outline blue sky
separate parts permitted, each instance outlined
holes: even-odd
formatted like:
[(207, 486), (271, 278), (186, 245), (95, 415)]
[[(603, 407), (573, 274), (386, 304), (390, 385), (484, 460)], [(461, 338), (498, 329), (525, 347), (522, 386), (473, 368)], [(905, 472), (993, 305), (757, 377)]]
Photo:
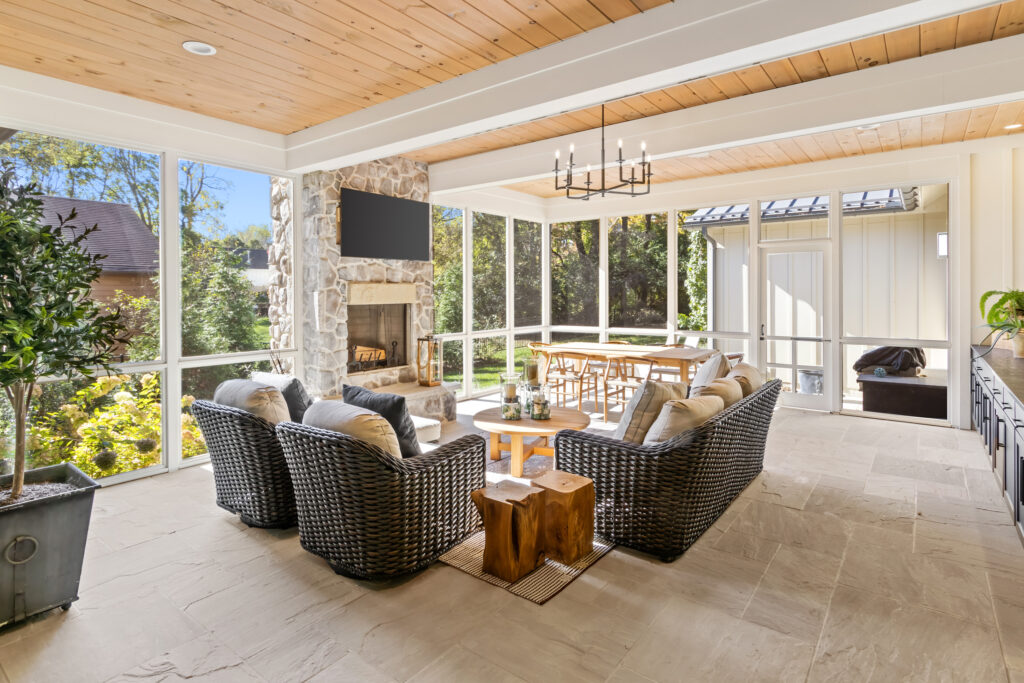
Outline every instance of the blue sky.
[(216, 191), (216, 196), (224, 203), (223, 219), (228, 233), (235, 233), (253, 224), (270, 226), (271, 221), (270, 210), (270, 179), (268, 175), (207, 164), (207, 173), (227, 181), (229, 186), (226, 190)]

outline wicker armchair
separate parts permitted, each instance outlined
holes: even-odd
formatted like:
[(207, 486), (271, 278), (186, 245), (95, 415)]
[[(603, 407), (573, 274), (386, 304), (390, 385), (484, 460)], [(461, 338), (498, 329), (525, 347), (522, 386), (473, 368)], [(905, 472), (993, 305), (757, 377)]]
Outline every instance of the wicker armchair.
[(336, 573), (360, 579), (385, 579), (421, 570), (462, 540), (481, 523), (469, 493), (485, 486), (485, 441), (477, 435), (466, 436), (422, 455), (400, 460), (371, 445), (346, 435), (289, 422), (278, 425), (277, 430), (294, 483), (301, 544), (306, 550), (325, 559)]
[(239, 516), (244, 523), (252, 527), (271, 528), (287, 528), (295, 526), (297, 520), (295, 499), (291, 479), (280, 443), (277, 438), (273, 425), (263, 419), (243, 410), (203, 400), (196, 400), (192, 406), (192, 413), (200, 427), (210, 455), (214, 476), (217, 505)]
[(619, 544), (655, 555), (667, 562), (679, 556), (708, 529), (747, 485), (761, 472), (768, 429), (781, 385), (780, 380), (773, 380), (694, 430), (690, 430), (660, 444), (644, 446), (582, 432), (564, 430), (555, 436), (555, 456), (557, 469), (589, 477), (594, 481), (596, 496), (595, 531)]

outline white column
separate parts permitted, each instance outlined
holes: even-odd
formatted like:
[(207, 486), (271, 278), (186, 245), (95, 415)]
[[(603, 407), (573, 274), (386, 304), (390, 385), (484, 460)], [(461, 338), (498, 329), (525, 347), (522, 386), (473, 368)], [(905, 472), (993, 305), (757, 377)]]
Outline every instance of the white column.
[(172, 151), (164, 152), (161, 168), (161, 291), (162, 329), (163, 350), (166, 370), (162, 405), (164, 434), (163, 439), (165, 459), (168, 468), (173, 471), (179, 468), (182, 462), (181, 421), (181, 403), (182, 389), (180, 364), (181, 354), (181, 271), (178, 171), (178, 154)]
[(609, 247), (608, 230), (609, 222), (607, 216), (601, 216), (599, 220), (599, 319), (599, 340), (603, 342), (608, 341), (608, 326), (609, 316), (608, 312), (609, 300), (609, 264), (608, 251)]
[(679, 306), (678, 295), (679, 256), (678, 251), (678, 212), (675, 208), (668, 211), (667, 232), (667, 294), (666, 301), (667, 313), (666, 330), (668, 343), (675, 343), (674, 333), (678, 324), (678, 310)]

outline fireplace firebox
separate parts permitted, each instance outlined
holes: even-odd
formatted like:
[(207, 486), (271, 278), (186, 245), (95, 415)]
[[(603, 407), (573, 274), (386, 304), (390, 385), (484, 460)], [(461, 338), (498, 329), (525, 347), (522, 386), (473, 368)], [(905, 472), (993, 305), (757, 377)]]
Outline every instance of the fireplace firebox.
[(367, 305), (348, 305), (348, 340), (349, 344), (348, 373), (355, 373), (403, 365), (407, 363), (408, 343), (407, 331), (408, 321), (408, 304), (371, 304)]

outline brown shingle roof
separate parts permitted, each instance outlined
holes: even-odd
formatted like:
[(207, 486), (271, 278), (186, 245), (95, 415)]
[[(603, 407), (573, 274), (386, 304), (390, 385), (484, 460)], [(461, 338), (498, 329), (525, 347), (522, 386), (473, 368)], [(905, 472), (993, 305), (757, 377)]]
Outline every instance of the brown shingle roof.
[(43, 204), (44, 223), (56, 226), (59, 222), (58, 214), (68, 217), (74, 207), (78, 213), (72, 224), (82, 227), (100, 226), (98, 230), (90, 235), (86, 243), (87, 250), (93, 254), (103, 254), (107, 256), (101, 263), (104, 272), (139, 273), (157, 273), (159, 264), (158, 256), (159, 248), (158, 239), (128, 204), (124, 204), (47, 196), (42, 198)]

